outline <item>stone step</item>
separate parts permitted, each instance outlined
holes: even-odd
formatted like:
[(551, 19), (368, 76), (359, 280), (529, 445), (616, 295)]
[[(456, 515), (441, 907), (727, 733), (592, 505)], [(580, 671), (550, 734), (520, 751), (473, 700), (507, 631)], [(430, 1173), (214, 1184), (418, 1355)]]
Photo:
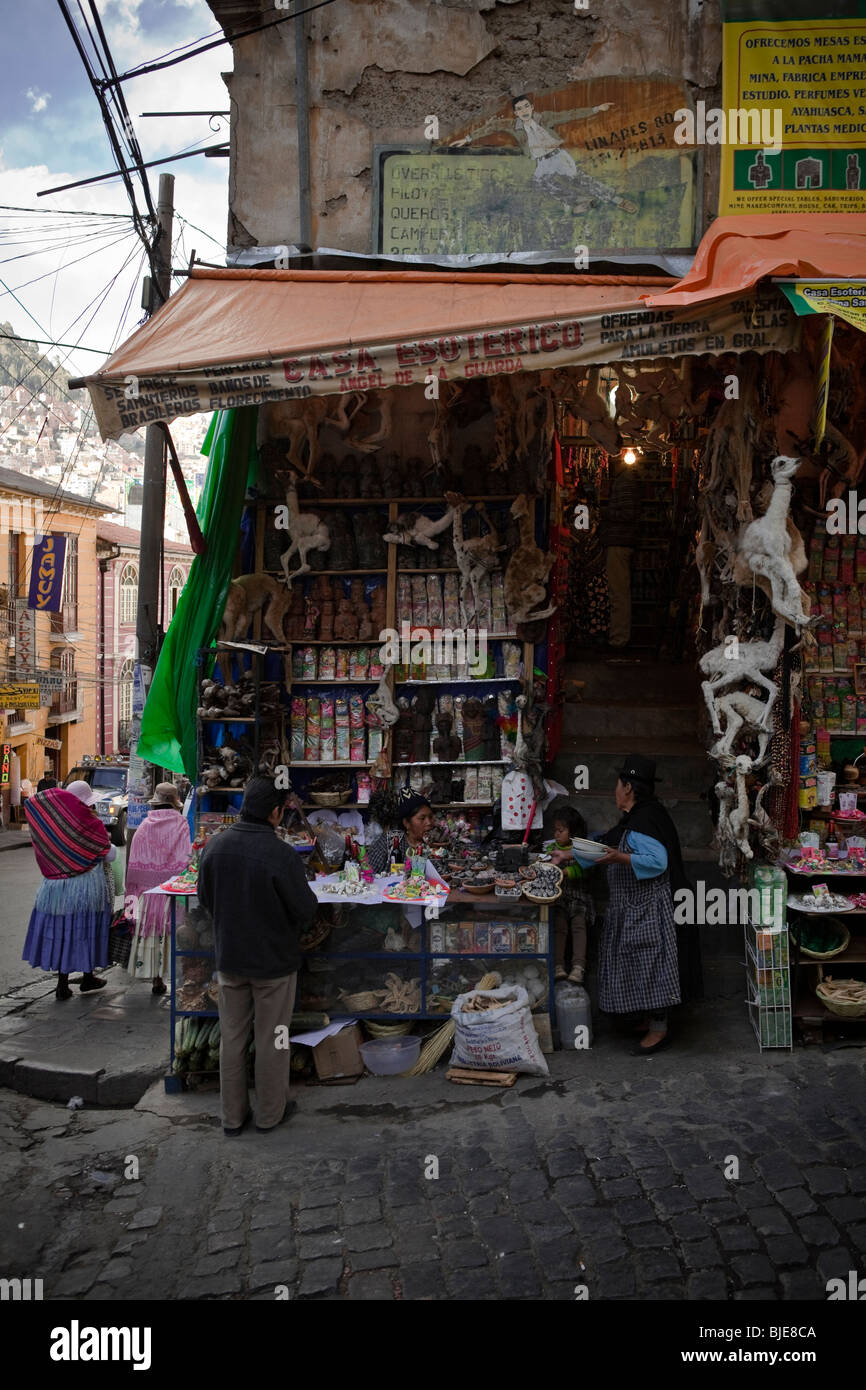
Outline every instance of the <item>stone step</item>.
[(572, 679), (584, 682), (584, 699), (592, 701), (640, 699), (641, 703), (682, 703), (694, 700), (696, 707), (701, 700), (699, 672), (690, 663), (674, 664), (645, 659), (628, 658), (609, 660), (602, 654), (589, 658), (566, 662), (564, 670), (565, 681)]
[(694, 703), (635, 703), (633, 694), (631, 700), (596, 700), (567, 701), (563, 710), (563, 738), (576, 740), (588, 737), (618, 737), (625, 730), (634, 735), (635, 746), (631, 751), (640, 751), (643, 742), (668, 737), (696, 738), (698, 727), (698, 710)]
[[(710, 858), (713, 852), (709, 850), (713, 835), (708, 802), (695, 794), (672, 792), (666, 795), (660, 794), (659, 799), (669, 812), (677, 828), (683, 848), (706, 851)], [(589, 834), (602, 832), (616, 823), (618, 816), (611, 790), (601, 793), (572, 791), (567, 798), (557, 798), (545, 814), (545, 824), (552, 828), (552, 819), (557, 806), (566, 803), (579, 810), (587, 824)]]
[(588, 792), (599, 792), (612, 796), (619, 770), (630, 753), (640, 753), (655, 759), (657, 766), (657, 790), (660, 796), (699, 795), (705, 792), (713, 780), (712, 766), (705, 751), (696, 739), (655, 737), (643, 740), (633, 735), (623, 738), (585, 737), (565, 740), (552, 763), (552, 776), (570, 788), (574, 786), (576, 766), (585, 766), (588, 772)]

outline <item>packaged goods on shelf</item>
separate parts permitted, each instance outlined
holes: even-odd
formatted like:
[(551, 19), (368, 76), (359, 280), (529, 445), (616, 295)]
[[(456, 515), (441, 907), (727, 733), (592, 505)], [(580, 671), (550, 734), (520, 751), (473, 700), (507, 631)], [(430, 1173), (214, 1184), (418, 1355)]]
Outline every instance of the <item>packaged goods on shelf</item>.
[(305, 760), (314, 762), (320, 760), (321, 730), (321, 701), (317, 698), (313, 697), (307, 700), (306, 709)]

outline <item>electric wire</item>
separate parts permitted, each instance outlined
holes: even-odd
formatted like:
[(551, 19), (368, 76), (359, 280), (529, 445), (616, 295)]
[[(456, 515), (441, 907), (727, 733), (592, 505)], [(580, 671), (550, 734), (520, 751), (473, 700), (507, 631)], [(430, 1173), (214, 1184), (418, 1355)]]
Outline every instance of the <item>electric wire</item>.
[[(158, 59), (141, 64), (120, 75), (114, 79), (118, 84), (130, 79), (167, 68), (223, 45), (236, 43), (240, 39), (250, 36), (304, 16), (332, 4), (335, 0), (319, 0), (319, 2), (304, 9), (291, 12), (277, 19), (227, 35), (220, 30), (172, 50)], [(197, 42), (201, 47), (193, 47)], [(187, 48), (194, 50), (186, 53)]]

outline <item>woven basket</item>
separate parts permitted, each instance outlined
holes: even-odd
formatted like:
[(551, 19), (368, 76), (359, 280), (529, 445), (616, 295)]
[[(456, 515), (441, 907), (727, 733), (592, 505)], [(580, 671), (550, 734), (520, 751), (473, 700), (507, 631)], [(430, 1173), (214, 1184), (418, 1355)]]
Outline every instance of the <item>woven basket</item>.
[(391, 1024), (383, 1024), (373, 1021), (365, 1021), (364, 1026), (370, 1037), (375, 1039), (402, 1036), (407, 1035), (415, 1025), (409, 1020)]
[(342, 1002), (350, 1012), (364, 1012), (376, 1010), (379, 1006), (384, 992), (362, 991), (355, 993), (341, 993)]
[(831, 1013), (843, 1018), (856, 1019), (866, 1016), (866, 1001), (860, 1002), (839, 1000), (825, 993), (824, 983), (820, 982), (816, 987), (815, 994)]
[(319, 807), (324, 808), (334, 808), (342, 805), (350, 799), (352, 795), (351, 788), (341, 792), (310, 792), (309, 797), (312, 802)]
[(562, 895), (562, 891), (560, 887), (554, 895), (548, 896), (542, 896), (534, 894), (525, 887), (523, 888), (523, 897), (538, 905), (550, 905), (556, 902)]
[(838, 925), (843, 934), (839, 945), (829, 952), (821, 953), (810, 951), (798, 942), (800, 954), (812, 960), (825, 961), (832, 959), (846, 950), (850, 943), (850, 931), (841, 921)]
[(555, 902), (561, 897), (562, 891), (563, 873), (559, 869), (559, 881), (557, 890), (555, 894), (547, 896), (534, 893), (532, 889), (533, 880), (524, 880), (522, 884), (523, 896), (529, 900), (539, 905), (548, 905)]

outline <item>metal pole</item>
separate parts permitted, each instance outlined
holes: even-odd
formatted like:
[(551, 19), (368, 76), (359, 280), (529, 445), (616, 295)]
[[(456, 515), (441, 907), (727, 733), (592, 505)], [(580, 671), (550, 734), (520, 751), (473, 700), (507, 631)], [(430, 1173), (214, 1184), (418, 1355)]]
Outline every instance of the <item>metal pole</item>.
[(306, 12), (300, 11), (295, 23), (296, 89), (298, 150), (299, 242), (312, 247), (311, 181), (309, 87), (307, 53), (307, 25)]
[[(145, 671), (147, 683), (155, 665), (159, 647), (158, 606), (161, 583), (161, 570), (166, 488), (165, 435), (157, 426), (149, 425), (146, 431), (142, 507), (137, 619), (138, 659)], [(159, 232), (154, 254), (156, 303), (149, 312), (168, 300), (170, 291), (174, 177), (170, 174), (160, 174), (157, 215)]]

